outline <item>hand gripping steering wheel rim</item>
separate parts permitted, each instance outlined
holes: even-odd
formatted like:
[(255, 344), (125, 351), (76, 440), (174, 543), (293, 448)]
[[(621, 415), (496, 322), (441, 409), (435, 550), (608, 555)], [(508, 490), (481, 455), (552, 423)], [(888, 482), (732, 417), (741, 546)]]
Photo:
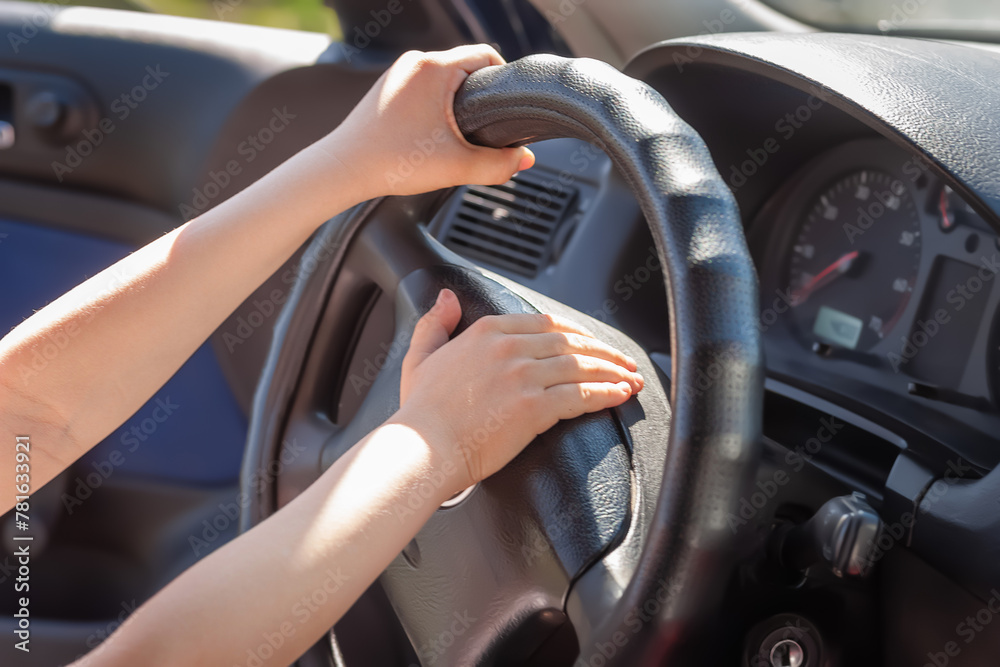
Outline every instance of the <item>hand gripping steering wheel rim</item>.
[[(366, 318), (371, 308), (358, 306), (359, 283), (375, 284), (395, 307), (396, 336), (407, 331), (443, 285), (457, 290), (465, 311), (460, 329), (484, 314), (540, 310), (572, 316), (638, 360), (648, 387), (619, 409), (559, 424), (516, 459), (455, 508), (439, 511), (381, 579), (404, 626), (425, 663), (446, 665), (523, 663), (571, 619), (580, 649), (577, 665), (707, 664), (719, 642), (718, 629), (707, 627), (733, 571), (736, 536), (726, 522), (750, 484), (759, 452), (763, 387), (763, 363), (757, 319), (758, 285), (735, 202), (700, 137), (649, 87), (598, 61), (538, 55), (472, 73), (456, 96), (455, 113), (461, 131), (471, 142), (492, 147), (513, 146), (555, 137), (575, 137), (602, 147), (632, 189), (648, 222), (664, 272), (670, 315), (671, 382), (669, 407), (648, 356), (624, 335), (519, 286), (471, 267), (417, 228), (443, 203), (443, 193), (370, 201), (328, 223), (313, 240), (281, 319), (255, 400), (242, 478), (249, 502), (240, 520), (244, 530), (262, 520), (398, 406), (399, 355), (388, 352), (361, 408), (345, 426), (323, 414), (319, 368), (357, 348), (358, 334), (331, 340), (329, 318), (351, 312)], [(552, 530), (551, 506), (610, 497), (563, 536)], [(447, 628), (459, 599), (485, 615), (442, 648), (424, 641)], [(545, 553), (528, 566), (511, 556), (510, 541), (541, 534)], [(473, 597), (454, 593), (453, 572), (479, 576)], [(292, 439), (307, 453), (268, 476)], [(524, 576), (523, 589), (505, 590), (500, 571)], [(521, 522), (501, 510), (525, 497)], [(563, 569), (558, 577), (537, 576), (539, 568)], [(625, 571), (629, 582), (616, 588), (613, 574)], [(576, 490), (597, 475), (599, 487)], [(493, 544), (482, 525), (501, 533)]]

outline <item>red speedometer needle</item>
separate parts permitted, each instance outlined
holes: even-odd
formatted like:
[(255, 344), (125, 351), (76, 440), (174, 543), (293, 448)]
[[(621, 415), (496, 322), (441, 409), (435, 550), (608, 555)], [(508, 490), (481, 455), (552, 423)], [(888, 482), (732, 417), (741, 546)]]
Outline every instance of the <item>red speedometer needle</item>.
[(808, 297), (815, 291), (831, 282), (848, 271), (853, 263), (859, 256), (859, 251), (855, 250), (844, 255), (822, 270), (809, 281), (792, 292), (791, 298), (793, 306), (797, 306), (805, 302)]
[(948, 205), (948, 190), (946, 185), (941, 191), (939, 198), (939, 210), (942, 216), (942, 227), (946, 230), (951, 229), (955, 223), (954, 216), (949, 216)]

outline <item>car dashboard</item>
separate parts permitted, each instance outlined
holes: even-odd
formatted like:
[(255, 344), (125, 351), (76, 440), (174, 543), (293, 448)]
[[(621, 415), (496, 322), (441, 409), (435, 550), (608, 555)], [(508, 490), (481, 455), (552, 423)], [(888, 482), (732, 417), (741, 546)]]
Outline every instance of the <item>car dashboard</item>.
[[(759, 95), (760, 107), (788, 107), (787, 114), (747, 105), (705, 122), (705, 109), (692, 109), (687, 118), (701, 129), (723, 175), (738, 198), (761, 285), (759, 328), (763, 338), (769, 378), (843, 408), (895, 435), (889, 439), (938, 461), (958, 454), (982, 472), (993, 468), (1000, 459), (996, 433), (1000, 433), (1000, 291), (992, 288), (1000, 263), (1000, 239), (981, 213), (983, 205), (967, 200), (932, 168), (931, 160), (912, 149), (908, 151), (809, 93), (775, 104), (771, 95)], [(553, 140), (536, 145), (537, 166), (505, 185), (464, 187), (429, 226), (444, 245), (494, 271), (569, 304), (593, 318), (616, 325), (663, 359), (670, 358), (666, 296), (653, 242), (634, 200), (606, 157), (593, 146), (574, 140)], [(680, 108), (705, 94), (665, 90)]]
[(878, 138), (845, 143), (809, 160), (798, 175), (779, 189), (753, 222), (750, 231), (762, 287), (761, 329), (765, 340), (769, 372), (829, 397), (837, 396), (857, 410), (868, 405), (898, 423), (945, 443), (946, 447), (987, 469), (996, 464), (998, 342), (995, 324), (999, 291), (992, 289), (998, 266), (997, 235), (978, 213), (948, 185), (928, 171), (925, 161)]

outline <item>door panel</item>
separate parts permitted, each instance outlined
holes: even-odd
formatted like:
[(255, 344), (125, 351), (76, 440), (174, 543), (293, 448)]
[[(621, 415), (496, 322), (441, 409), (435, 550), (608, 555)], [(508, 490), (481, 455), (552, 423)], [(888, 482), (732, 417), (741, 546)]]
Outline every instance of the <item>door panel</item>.
[[(217, 205), (338, 124), (383, 70), (379, 58), (335, 63), (341, 52), (326, 36), (140, 14), (78, 8), (54, 9), (46, 5), (46, 17), (20, 49), (0, 51), (0, 119), (13, 123), (17, 138), (13, 148), (0, 151), (0, 332), (5, 332), (70, 288), (192, 216)], [(64, 665), (97, 645), (131, 612), (184, 569), (236, 536), (241, 498), (238, 483), (250, 401), (280, 308), (259, 312), (260, 295), (290, 289), (296, 263), (291, 259), (130, 419), (54, 481), (32, 494), (31, 653), (14, 650), (12, 641), (0, 642), (0, 665)], [(34, 124), (27, 102), (53, 80), (85, 101), (84, 129), (70, 137), (48, 135)], [(12, 556), (10, 515), (0, 519), (0, 634), (11, 639), (14, 627), (16, 561)], [(41, 6), (0, 2), (0, 34), (18, 34)], [(45, 372), (46, 357), (73, 343), (69, 337), (43, 345), (31, 368), (24, 369), (23, 382)], [(255, 334), (227, 346), (222, 341), (252, 315)], [(125, 115), (121, 100), (138, 86), (144, 86), (143, 101)], [(81, 152), (89, 153), (67, 174), (54, 166)], [(235, 159), (240, 171), (220, 184), (218, 175)], [(252, 135), (265, 147), (242, 150)], [(148, 67), (170, 74), (155, 82)]]

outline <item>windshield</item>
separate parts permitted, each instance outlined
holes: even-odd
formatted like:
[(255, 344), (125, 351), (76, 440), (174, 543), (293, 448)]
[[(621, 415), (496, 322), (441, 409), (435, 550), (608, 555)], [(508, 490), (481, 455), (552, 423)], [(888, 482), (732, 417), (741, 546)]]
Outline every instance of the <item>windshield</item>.
[(985, 34), (1000, 34), (1000, 0), (763, 0), (769, 5), (787, 15), (806, 23), (831, 30), (912, 34), (933, 34), (975, 37)]

